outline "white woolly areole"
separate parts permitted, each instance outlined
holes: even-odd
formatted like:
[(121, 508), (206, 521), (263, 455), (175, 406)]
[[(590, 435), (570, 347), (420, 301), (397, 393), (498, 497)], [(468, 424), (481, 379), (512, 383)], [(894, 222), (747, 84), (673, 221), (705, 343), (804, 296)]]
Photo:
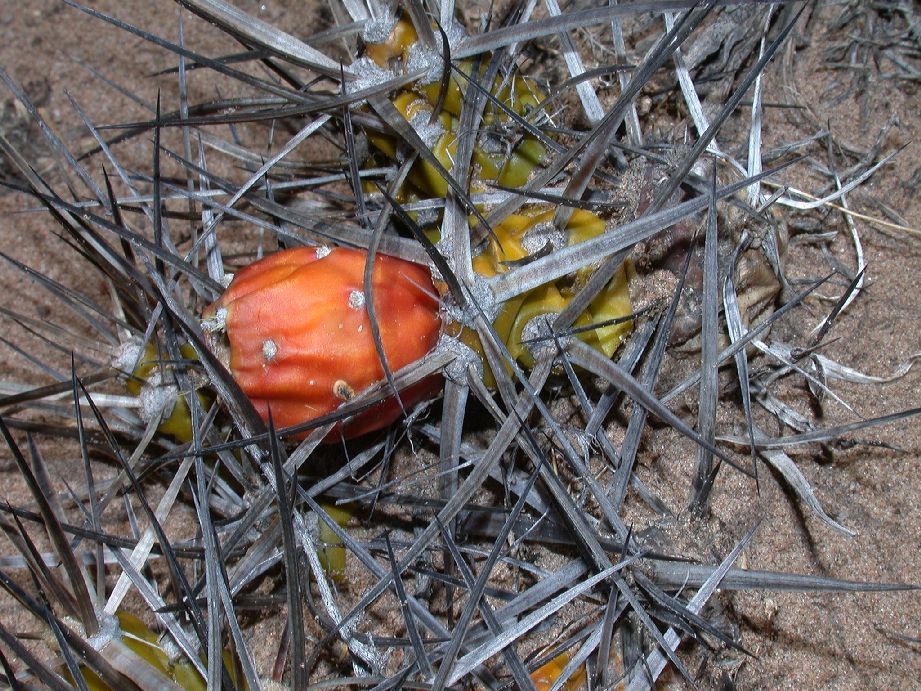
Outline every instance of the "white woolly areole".
[(159, 371), (153, 371), (142, 387), (139, 396), (141, 407), (139, 412), (143, 421), (147, 423), (154, 419), (158, 420), (171, 413), (180, 393), (178, 387), (172, 384), (163, 384)]
[[(466, 285), (469, 304), (464, 310), (451, 299), (446, 300), (444, 311), (446, 315), (445, 321), (452, 321), (463, 325), (464, 329), (473, 329), (478, 315), (482, 312), (485, 321), (493, 323), (501, 307), (495, 300), (493, 293), (485, 281), (477, 281), (470, 285)], [(485, 368), (481, 355), (464, 343), (457, 337), (442, 332), (436, 350), (446, 350), (456, 356), (444, 369), (444, 376), (453, 381), (460, 382), (466, 381), (467, 372), (471, 367), (480, 379), (484, 378)]]
[(381, 6), (386, 10), (381, 16), (370, 19), (366, 22), (362, 35), (362, 39), (367, 43), (372, 44), (378, 44), (386, 42), (390, 36), (397, 22), (396, 15), (382, 4)]
[(416, 211), (417, 215), (417, 225), (421, 228), (433, 225), (439, 220), (439, 208), (424, 208)]
[[(420, 40), (413, 44), (410, 48), (404, 72), (409, 74), (424, 70), (426, 74), (419, 79), (419, 84), (428, 84), (440, 81), (444, 67), (442, 48), (442, 38), (440, 32), (435, 31), (435, 50), (428, 49)], [(450, 49), (452, 53), (468, 35), (461, 24), (453, 21), (445, 30)]]
[(222, 331), (226, 328), (226, 321), (228, 313), (227, 308), (221, 307), (215, 311), (215, 316), (202, 320), (201, 325), (202, 330), (207, 333)]
[(444, 132), (444, 128), (441, 126), (440, 119), (436, 118), (434, 122), (430, 123), (431, 110), (421, 112), (414, 116), (409, 123), (425, 144), (428, 149), (433, 149)]
[(130, 339), (120, 345), (112, 361), (112, 366), (117, 369), (127, 372), (132, 372), (140, 361), (144, 350), (140, 341), (135, 339)]
[(268, 361), (272, 361), (278, 353), (278, 347), (276, 343), (272, 339), (268, 339), (264, 341), (262, 348), (263, 357)]
[(260, 683), (264, 691), (289, 691), (289, 687), (282, 683), (276, 681), (270, 678), (260, 678)]
[(448, 351), (456, 356), (444, 369), (444, 375), (447, 379), (459, 383), (465, 382), (468, 369), (473, 368), (475, 375), (482, 380), (484, 376), (484, 366), (481, 358), (478, 353), (458, 338), (442, 333), (435, 350)]
[(317, 247), (315, 251), (316, 260), (322, 259), (329, 255), (332, 251), (331, 247), (324, 245)]
[[(429, 84), (440, 80), (443, 69), (443, 56), (439, 53), (429, 50), (420, 43), (422, 42), (416, 42), (410, 48), (405, 69), (407, 73), (423, 72), (425, 73), (419, 80), (419, 84)], [(436, 34), (436, 41), (439, 37)]]
[(225, 289), (231, 284), (234, 278), (235, 274), (233, 273), (224, 273), (219, 281)]
[[(120, 637), (121, 633), (120, 625), (116, 616), (98, 612), (97, 615), (99, 626), (98, 632), (86, 640), (97, 651), (101, 650), (115, 638)], [(83, 628), (81, 622), (76, 622), (76, 627), (69, 617), (64, 620), (68, 624), (78, 632), (83, 632)]]
[(383, 69), (370, 59), (366, 57), (362, 57), (352, 63), (350, 67), (351, 71), (356, 75), (356, 79), (349, 83), (350, 93), (376, 87), (394, 78), (395, 75), (389, 70)]
[(169, 660), (173, 662), (178, 661), (184, 658), (185, 654), (175, 641), (172, 636), (167, 633), (158, 639), (158, 644), (161, 649), (167, 656)]
[[(521, 341), (536, 360), (544, 349), (550, 349), (556, 354), (557, 347), (556, 342), (552, 337), (552, 323), (559, 313), (550, 313), (536, 316), (525, 324), (521, 333)], [(559, 338), (561, 344), (565, 346), (568, 336)], [(527, 343), (530, 339), (543, 339)]]
[(350, 292), (348, 300), (349, 307), (356, 310), (361, 309), (365, 304), (365, 296), (363, 291), (355, 289)]
[(447, 27), (443, 27), (448, 38), (448, 42), (452, 52), (453, 53), (467, 37), (467, 32), (462, 24), (452, 19), (450, 23)]
[(562, 230), (558, 229), (552, 220), (540, 223), (527, 230), (522, 240), (522, 245), (528, 254), (533, 254), (541, 249), (549, 242), (553, 248), (560, 248), (566, 245), (566, 233)]

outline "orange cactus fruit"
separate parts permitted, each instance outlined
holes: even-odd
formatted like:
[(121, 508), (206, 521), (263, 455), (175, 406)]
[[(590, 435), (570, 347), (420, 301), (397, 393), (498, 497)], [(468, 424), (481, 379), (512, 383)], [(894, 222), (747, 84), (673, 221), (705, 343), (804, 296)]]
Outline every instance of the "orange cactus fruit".
[[(239, 270), (222, 297), (205, 310), (203, 326), (210, 336), (211, 346), (265, 421), (270, 411), (277, 428), (301, 424), (333, 412), (338, 406), (386, 377), (373, 338), (365, 299), (363, 275), (367, 257), (365, 250), (321, 247), (303, 247), (278, 252)], [(429, 269), (394, 257), (376, 255), (371, 290), (383, 349), (392, 372), (423, 358), (437, 344), (441, 328), (438, 302)], [(401, 416), (402, 408), (393, 396), (338, 426), (347, 439), (387, 427)], [(429, 377), (399, 392), (404, 408), (437, 394), (442, 385), (440, 377)], [(328, 440), (339, 439), (335, 429)]]

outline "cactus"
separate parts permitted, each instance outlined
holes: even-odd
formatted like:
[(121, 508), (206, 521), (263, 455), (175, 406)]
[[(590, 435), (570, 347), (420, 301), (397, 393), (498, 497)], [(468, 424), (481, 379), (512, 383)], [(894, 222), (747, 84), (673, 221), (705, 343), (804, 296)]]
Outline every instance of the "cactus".
[[(546, 152), (544, 145), (531, 134), (502, 136), (501, 127), (510, 123), (510, 112), (522, 117), (541, 112), (544, 95), (535, 83), (514, 70), (505, 78), (496, 75), (490, 88), (490, 96), (505, 106), (503, 111), (490, 102), (483, 117), (474, 151), (469, 193), (484, 192), (492, 185), (514, 189), (524, 186)], [(431, 152), (447, 172), (452, 172), (464, 91), (476, 64), (464, 59), (456, 68), (466, 79), (451, 74), (443, 94), (440, 83), (421, 81), (395, 95), (393, 105), (417, 129), (430, 128), (434, 122), (440, 132), (427, 135), (432, 141)], [(540, 316), (557, 314), (566, 308), (593, 270), (582, 266), (578, 271), (511, 299), (501, 305), (494, 326), (515, 360), (528, 369), (535, 364), (528, 347), (522, 341), (522, 334), (529, 323)], [(531, 203), (521, 214), (508, 215), (494, 230), (486, 249), (473, 258), (473, 270), (487, 278), (505, 271), (506, 263), (524, 260), (551, 239), (542, 239), (537, 231), (553, 230), (555, 207)], [(626, 318), (632, 310), (629, 292), (629, 264), (622, 267), (574, 322), (574, 327), (597, 327), (580, 333), (581, 339), (608, 357), (613, 355), (632, 326)], [(364, 52), (378, 66), (402, 74), (413, 68), (412, 52), (420, 47), (417, 33), (408, 19), (400, 17), (384, 42), (368, 44)], [(428, 197), (444, 198), (449, 187), (441, 172), (426, 160), (416, 160), (397, 196), (398, 201), (409, 202)], [(607, 229), (603, 219), (591, 212), (576, 208), (567, 221), (562, 245), (572, 245), (599, 236)], [(399, 157), (395, 140), (371, 133), (370, 141), (391, 160)], [(483, 350), (476, 336), (466, 332), (461, 338), (481, 354)], [(488, 385), (494, 385), (494, 375), (486, 364), (483, 375)], [(486, 59), (478, 62), (481, 79), (486, 73)], [(450, 332), (461, 334), (457, 325), (447, 325)], [(436, 239), (440, 236), (436, 228), (430, 235)]]
[[(420, 81), (401, 91), (393, 99), (393, 104), (406, 120), (428, 130), (427, 136), (432, 140), (431, 152), (446, 170), (452, 172), (456, 147), (457, 131), (466, 83), (475, 68), (474, 60), (463, 60), (457, 66), (457, 71), (465, 75), (467, 80), (451, 75), (443, 95), (438, 81)], [(544, 145), (529, 133), (512, 142), (497, 132), (511, 121), (508, 113), (489, 103), (481, 124), (479, 143), (474, 150), (474, 168), (470, 187), (471, 191), (484, 191), (490, 183), (515, 188), (524, 185), (533, 169), (538, 166), (546, 151)], [(366, 55), (378, 66), (404, 75), (411, 67), (411, 52), (420, 45), (415, 30), (407, 18), (401, 18), (395, 24), (389, 36), (384, 42), (367, 44)], [(503, 104), (508, 111), (523, 117), (539, 111), (543, 95), (534, 81), (513, 73), (507, 80), (496, 76), (490, 89), (491, 96)], [(407, 202), (428, 197), (443, 198), (449, 189), (444, 178), (428, 161), (420, 160), (414, 164), (406, 182), (399, 191), (397, 200)], [(397, 142), (386, 136), (369, 133), (370, 142), (391, 160), (397, 157)], [(478, 61), (481, 78), (485, 72), (485, 61)], [(432, 116), (436, 106), (440, 110)]]
[[(159, 78), (179, 81), (145, 117), (116, 132), (78, 114), (102, 148), (100, 156), (70, 152), (23, 90), (2, 70), (0, 77), (59, 159), (54, 170), (36, 164), (3, 131), (0, 148), (31, 196), (33, 234), (55, 223), (42, 248), (64, 237), (66, 277), (2, 256), (60, 303), (49, 315), (8, 304), (1, 313), (18, 334), (3, 341), (37, 368), (25, 382), (4, 380), (0, 429), (22, 479), (1, 502), (3, 612), (0, 628), (0, 685), (107, 688), (471, 688), (653, 685), (667, 667), (693, 684), (725, 683), (688, 670), (731, 670), (752, 629), (728, 624), (708, 603), (735, 589), (899, 590), (906, 586), (766, 571), (755, 549), (745, 569), (732, 568), (756, 534), (741, 522), (767, 497), (798, 498), (822, 523), (809, 529), (851, 532), (827, 513), (785, 446), (827, 440), (902, 417), (869, 418), (831, 429), (782, 400), (818, 352), (853, 295), (845, 291), (818, 331), (781, 346), (766, 330), (781, 317), (793, 339), (808, 287), (787, 283), (760, 170), (760, 135), (776, 111), (762, 109), (759, 77), (794, 28), (791, 9), (744, 1), (732, 8), (760, 12), (753, 41), (764, 38), (722, 108), (699, 107), (689, 43), (723, 22), (723, 8), (671, 2), (613, 3), (575, 9), (524, 2), (506, 16), (487, 16), (459, 3), (332, 2), (336, 28), (318, 33), (300, 16), (289, 33), (225, 0), (181, 0), (181, 4), (225, 32), (220, 43), (201, 46), (198, 30), (156, 42), (171, 53)], [(836, 267), (847, 257), (829, 238), (834, 215), (800, 208), (802, 227), (821, 227)], [(811, 155), (807, 180), (826, 174), (815, 161), (828, 140), (806, 135), (795, 146)], [(720, 492), (718, 525), (707, 518), (708, 493), (732, 472), (731, 491)], [(720, 128), (745, 98), (757, 116)], [(757, 491), (776, 477), (794, 490), (788, 495)], [(752, 303), (769, 303), (763, 323), (744, 318)], [(781, 314), (770, 312), (780, 286), (789, 300)], [(752, 365), (754, 339), (773, 354)], [(376, 256), (367, 293), (364, 270), (369, 253)], [(132, 109), (154, 103), (153, 93), (132, 100)], [(477, 82), (486, 106), (470, 108)], [(850, 182), (829, 178), (830, 188), (851, 190)], [(688, 487), (697, 519), (686, 517)], [(653, 19), (632, 22), (640, 6)]]

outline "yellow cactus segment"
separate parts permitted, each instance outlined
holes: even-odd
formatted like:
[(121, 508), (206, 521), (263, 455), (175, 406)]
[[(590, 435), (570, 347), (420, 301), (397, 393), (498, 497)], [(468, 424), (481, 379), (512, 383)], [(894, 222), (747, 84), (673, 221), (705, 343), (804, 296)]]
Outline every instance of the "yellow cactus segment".
[[(474, 168), (470, 191), (484, 191), (488, 182), (510, 187), (522, 187), (546, 152), (544, 145), (531, 135), (508, 137), (509, 141), (485, 134), (489, 128), (511, 124), (512, 117), (493, 103), (488, 103), (482, 121), (484, 129), (473, 153)], [(446, 92), (441, 101), (437, 121), (443, 131), (438, 135), (432, 150), (441, 165), (448, 171), (452, 171), (458, 123), (466, 91), (469, 87), (466, 80), (455, 75), (450, 78)], [(533, 81), (514, 73), (506, 77), (497, 76), (490, 88), (491, 94), (513, 113), (523, 117), (539, 106), (544, 95)], [(368, 44), (365, 54), (380, 67), (399, 69), (405, 68), (410, 48), (418, 38), (411, 22), (404, 18), (398, 21), (387, 40), (380, 44)], [(427, 161), (417, 160), (397, 198), (401, 203), (413, 198), (445, 197), (448, 187), (442, 175)], [(426, 84), (416, 84), (398, 93), (393, 100), (394, 105), (410, 123), (422, 114), (428, 120), (432, 111), (439, 103), (441, 84), (439, 80)], [(388, 158), (397, 159), (397, 143), (391, 138), (377, 134), (369, 134), (370, 142)], [(456, 68), (470, 77), (474, 67), (472, 60), (463, 60)], [(481, 61), (480, 76), (485, 77), (486, 61)], [(396, 58), (402, 58), (402, 64), (396, 64)]]
[(540, 164), (542, 158), (547, 151), (542, 143), (533, 137), (527, 136), (522, 141), (512, 152), (503, 166), (501, 173), (495, 181), (500, 185), (507, 188), (519, 188), (524, 186), (527, 182), (531, 172)]
[[(403, 91), (393, 100), (393, 104), (408, 122), (420, 115), (430, 116), (433, 109), (432, 105), (411, 91)], [(445, 113), (444, 117), (451, 119)]]
[[(199, 674), (194, 665), (187, 661), (183, 661), (174, 665), (171, 669), (173, 680), (185, 691), (205, 691), (208, 687), (205, 679)], [(238, 661), (229, 650), (225, 648), (222, 653), (222, 661), (232, 683), (235, 688), (249, 688), (246, 684)]]
[[(587, 311), (590, 315), (588, 321), (592, 324), (601, 324), (622, 318), (632, 313), (632, 305), (629, 292), (629, 281), (633, 271), (632, 265), (627, 263), (624, 268), (618, 271), (608, 284), (591, 303)], [(598, 326), (593, 332), (598, 341), (599, 348), (607, 357), (611, 357), (617, 350), (632, 327), (632, 322), (622, 322), (605, 326)]]
[[(170, 665), (169, 658), (159, 645), (157, 636), (138, 618), (128, 612), (117, 612), (117, 617), (121, 634), (118, 638), (123, 645), (166, 678), (171, 679)], [(81, 673), (90, 691), (110, 691), (110, 687), (94, 672), (88, 668), (82, 667)], [(68, 681), (72, 681), (68, 675)]]
[(381, 68), (388, 68), (394, 59), (401, 58), (404, 64), (408, 59), (409, 50), (418, 40), (417, 32), (411, 22), (401, 18), (395, 25), (385, 42), (376, 44), (369, 44), (366, 48), (366, 55)]
[(169, 658), (159, 645), (158, 637), (138, 618), (127, 612), (118, 612), (117, 616), (122, 633), (121, 639), (127, 647), (166, 676), (171, 676)]
[[(321, 519), (319, 525), (319, 548), (318, 555), (322, 566), (327, 575), (338, 581), (344, 578), (346, 566), (346, 550), (336, 533)], [(340, 527), (344, 527), (353, 515), (353, 511), (347, 506), (324, 503), (320, 505)]]
[[(176, 400), (172, 411), (163, 420), (158, 428), (158, 432), (172, 437), (179, 442), (187, 443), (192, 441), (192, 428), (191, 413), (187, 402), (184, 396), (179, 396)], [(157, 367), (157, 353), (153, 344), (149, 343), (145, 346), (143, 355), (140, 361), (125, 384), (127, 392), (135, 396), (140, 396), (144, 386), (147, 384)], [(180, 348), (181, 356), (189, 360), (198, 360), (197, 355), (193, 347), (189, 344), (183, 344)], [(197, 393), (201, 406), (206, 410), (210, 407), (212, 401), (199, 389)]]
[(557, 314), (563, 310), (568, 302), (552, 282), (538, 287), (528, 292), (515, 317), (507, 344), (512, 357), (529, 369), (533, 367), (534, 361), (527, 346), (521, 343), (521, 338), (525, 327), (531, 320), (543, 315), (552, 314)]
[[(419, 159), (413, 167), (408, 176), (408, 180), (431, 197), (443, 198), (447, 195), (448, 183), (442, 175), (429, 161)], [(444, 169), (450, 172), (452, 168), (456, 151), (456, 138), (453, 132), (446, 132), (440, 136), (432, 149), (432, 153)]]
[[(505, 303), (492, 325), (497, 334), (505, 343), (512, 357), (526, 368), (533, 366), (534, 361), (527, 346), (521, 343), (522, 332), (531, 320), (543, 314), (557, 314), (565, 308), (591, 275), (591, 266), (576, 273), (538, 287)], [(629, 266), (620, 269), (573, 324), (577, 327), (589, 327), (598, 323), (598, 328), (580, 331), (578, 337), (609, 357), (615, 352), (631, 328), (630, 322), (602, 325), (606, 322), (625, 317), (632, 312), (629, 285)], [(541, 211), (532, 209), (522, 214), (512, 214), (493, 229), (495, 236), (485, 251), (473, 258), (473, 270), (482, 276), (494, 276), (505, 271), (508, 264), (525, 258), (529, 253), (525, 246), (526, 236), (543, 224), (552, 224), (555, 213), (552, 209)], [(566, 227), (566, 241), (571, 245), (583, 242), (604, 232), (604, 222), (595, 214), (575, 208)], [(474, 335), (465, 333), (460, 338), (468, 345), (482, 354), (482, 348)], [(491, 386), (495, 385), (492, 373), (486, 372), (486, 384)]]
[[(538, 107), (544, 96), (534, 81), (513, 72), (507, 79), (497, 76), (490, 90), (492, 96), (517, 115), (524, 116), (530, 111)], [(450, 82), (442, 104), (442, 111), (450, 114), (456, 118), (460, 116), (467, 80), (461, 78), (465, 84), (463, 90), (457, 78), (452, 78)], [(493, 102), (486, 106), (484, 114), (484, 123), (488, 125), (510, 122), (511, 116), (497, 107)], [(433, 107), (437, 104), (441, 86), (439, 81), (419, 86), (419, 90)], [(464, 60), (458, 66), (459, 71), (470, 78), (473, 68), (473, 60)], [(481, 61), (480, 76), (485, 76), (486, 61)]]
[[(443, 112), (448, 114), (456, 118), (460, 117), (461, 110), (463, 103), (463, 94), (456, 78), (452, 77), (450, 81), (441, 106)], [(433, 108), (437, 103), (440, 90), (440, 82), (432, 82), (434, 83), (419, 86), (419, 90)], [(463, 61), (459, 66), (460, 70), (469, 76), (473, 64), (468, 61)]]

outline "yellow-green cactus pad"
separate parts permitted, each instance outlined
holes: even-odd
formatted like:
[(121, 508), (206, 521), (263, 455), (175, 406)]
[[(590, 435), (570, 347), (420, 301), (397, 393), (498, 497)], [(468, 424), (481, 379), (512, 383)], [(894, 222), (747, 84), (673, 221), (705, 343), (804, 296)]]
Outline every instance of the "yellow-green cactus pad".
[[(488, 103), (482, 121), (482, 133), (473, 154), (474, 172), (471, 191), (485, 191), (487, 182), (509, 187), (519, 187), (526, 183), (530, 174), (540, 162), (546, 151), (544, 145), (531, 135), (514, 134), (505, 141), (488, 139), (484, 133), (495, 126), (511, 123), (511, 115)], [(454, 75), (450, 79), (435, 122), (441, 130), (432, 145), (432, 152), (443, 167), (450, 172), (453, 166), (458, 124), (467, 84), (467, 79)], [(544, 96), (533, 81), (514, 73), (506, 79), (496, 77), (489, 92), (512, 112), (523, 117), (538, 108)], [(416, 32), (408, 20), (399, 19), (386, 42), (367, 46), (366, 53), (379, 67), (400, 70), (406, 65), (410, 49), (417, 40)], [(416, 84), (399, 92), (393, 99), (393, 103), (409, 123), (422, 117), (428, 123), (435, 107), (439, 105), (440, 81), (425, 84)], [(415, 163), (406, 183), (398, 195), (398, 200), (404, 203), (413, 198), (444, 197), (448, 187), (442, 175), (428, 162), (420, 160)], [(397, 157), (397, 144), (389, 137), (372, 134), (368, 136), (377, 149), (393, 160)], [(475, 65), (471, 60), (460, 61), (458, 69), (469, 77)], [(484, 61), (480, 68), (481, 78), (486, 69)]]
[[(320, 562), (327, 575), (336, 580), (344, 578), (346, 566), (346, 549), (334, 531), (321, 519), (319, 525), (319, 547), (318, 554)], [(322, 502), (321, 506), (340, 527), (344, 527), (352, 517), (353, 513), (348, 506), (341, 506)]]
[[(504, 303), (494, 323), (496, 331), (506, 344), (513, 358), (526, 367), (533, 366), (533, 359), (527, 347), (521, 343), (522, 332), (529, 321), (541, 315), (559, 313), (566, 307), (591, 274), (591, 267), (541, 286)], [(574, 326), (581, 327), (599, 325), (595, 328), (581, 331), (578, 337), (610, 358), (633, 326), (629, 321), (605, 325), (605, 323), (631, 315), (632, 307), (629, 292), (629, 265), (621, 268), (582, 314), (577, 319)], [(473, 267), (479, 275), (492, 276), (505, 272), (508, 263), (525, 258), (529, 253), (525, 247), (526, 235), (542, 224), (552, 224), (555, 213), (554, 209), (527, 209), (524, 213), (511, 215), (494, 228), (495, 235), (484, 252), (474, 258)], [(585, 210), (575, 209), (566, 227), (566, 244), (573, 245), (596, 236), (604, 231), (604, 222), (596, 215)]]

